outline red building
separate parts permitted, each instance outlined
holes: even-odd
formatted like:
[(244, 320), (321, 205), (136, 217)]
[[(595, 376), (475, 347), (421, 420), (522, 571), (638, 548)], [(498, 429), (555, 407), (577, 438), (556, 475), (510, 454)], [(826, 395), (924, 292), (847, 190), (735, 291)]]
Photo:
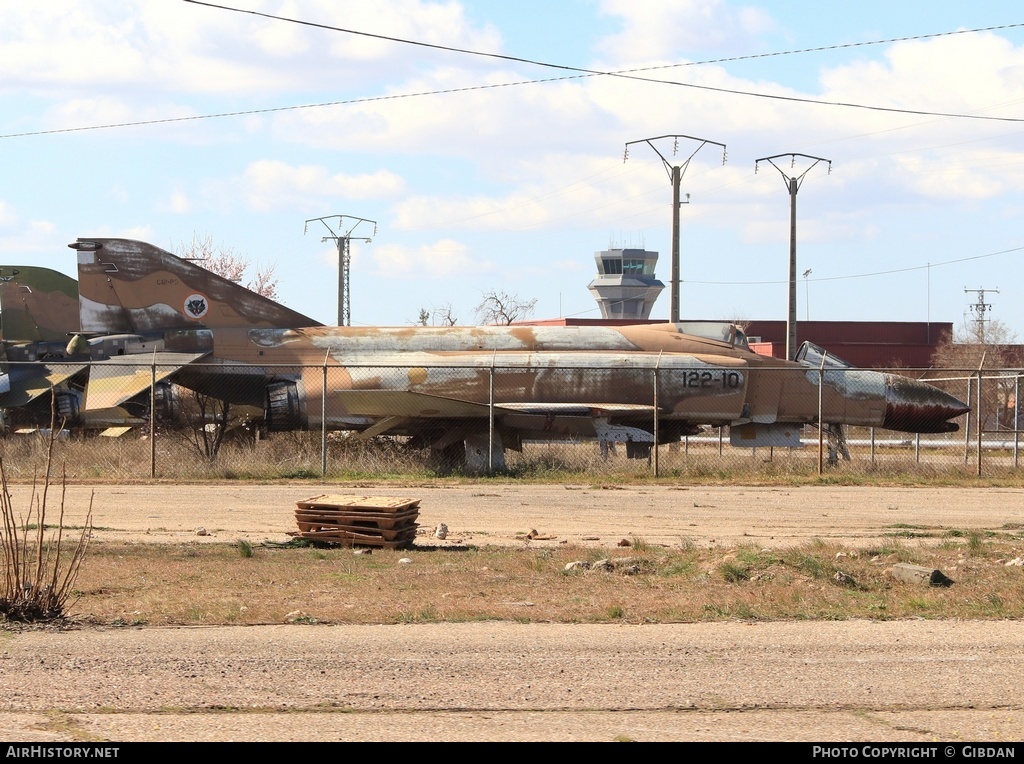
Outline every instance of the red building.
[[(799, 321), (797, 325), (797, 345), (805, 341), (811, 341), (853, 365), (862, 368), (930, 368), (936, 348), (953, 335), (953, 324), (944, 322), (905, 322)], [(787, 326), (784, 320), (744, 322), (745, 330), (751, 343), (770, 343), (770, 354), (781, 358), (785, 353)]]

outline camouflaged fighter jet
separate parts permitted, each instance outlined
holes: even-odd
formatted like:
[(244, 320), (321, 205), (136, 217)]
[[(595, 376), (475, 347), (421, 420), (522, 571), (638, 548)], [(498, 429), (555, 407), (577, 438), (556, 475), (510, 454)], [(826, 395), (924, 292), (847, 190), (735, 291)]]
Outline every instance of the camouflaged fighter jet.
[[(122, 434), (132, 428), (149, 423), (150, 394), (148, 389), (115, 407), (81, 410), (88, 378), (90, 357), (87, 350), (69, 348), (69, 339), (80, 332), (78, 281), (62, 273), (46, 268), (31, 266), (0, 266), (0, 419), (5, 427), (29, 432), (49, 425), (52, 413), (68, 427), (98, 429), (109, 435)], [(165, 381), (156, 386), (157, 419), (180, 422), (180, 407), (176, 391)]]
[(132, 240), (82, 238), (68, 246), (77, 250), (82, 332), (92, 356), (106, 365), (106, 374), (92, 373), (84, 406), (114, 406), (143, 389), (154, 375), (231, 402), (262, 406), (268, 430), (332, 428), (358, 431), (365, 438), (384, 433), (411, 436), (413, 443), (440, 451), (469, 444), (478, 452), (495, 439), (501, 448), (519, 448), (523, 440), (593, 437), (632, 444), (633, 456), (646, 456), (654, 442), (667, 443), (700, 431), (702, 425), (729, 426), (734, 446), (798, 446), (800, 425), (817, 422), (820, 404), (823, 423), (872, 426), (911, 432), (946, 432), (958, 429), (951, 420), (969, 410), (965, 404), (933, 386), (892, 374), (856, 369), (807, 347), (803, 363), (753, 354), (742, 332), (728, 323), (566, 327), (523, 326), (443, 327), (329, 327), (148, 244)]
[(0, 406), (10, 417), (16, 413), (41, 421), (49, 421), (52, 390), (59, 416), (73, 406), (77, 408), (77, 396), (70, 384), (84, 377), (85, 364), (82, 359), (72, 359), (66, 348), (70, 336), (79, 330), (79, 312), (77, 282), (73, 278), (51, 269), (31, 266), (0, 266), (0, 399)]
[[(89, 354), (69, 348), (69, 339), (79, 333), (80, 325), (77, 281), (62, 273), (46, 268), (31, 266), (0, 266), (0, 417), (4, 426), (22, 431), (33, 431), (50, 423), (52, 413), (67, 426), (106, 430), (106, 434), (120, 434), (133, 427), (148, 423), (149, 394), (138, 396), (113, 408), (97, 408), (83, 414), (82, 401), (88, 377)], [(158, 386), (156, 396), (161, 417), (172, 407), (173, 392), (168, 384)]]

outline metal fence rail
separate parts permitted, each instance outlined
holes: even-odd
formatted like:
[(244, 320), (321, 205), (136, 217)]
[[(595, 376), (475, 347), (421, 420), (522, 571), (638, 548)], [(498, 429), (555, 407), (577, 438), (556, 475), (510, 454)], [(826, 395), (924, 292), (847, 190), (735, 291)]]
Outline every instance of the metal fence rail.
[[(128, 359), (106, 364), (9, 363), (10, 380), (29, 393), (8, 400), (3, 412), (3, 459), (12, 477), (27, 477), (40, 469), (42, 449), (32, 434), (48, 427), (52, 411), (63, 428), (57, 447), (71, 477), (121, 479), (142, 477), (188, 479), (247, 476), (255, 478), (385, 476), (391, 474), (434, 474), (453, 469), (452, 455), (463, 458), (461, 469), (529, 476), (557, 470), (589, 475), (722, 476), (841, 473), (1012, 475), (1020, 468), (1020, 418), (1017, 408), (1022, 370), (895, 370), (891, 373), (929, 382), (968, 403), (971, 411), (957, 419), (957, 433), (915, 434), (869, 426), (845, 426), (840, 434), (809, 423), (798, 428), (800, 447), (739, 448), (731, 444), (730, 422), (742, 411), (746, 369), (733, 367), (690, 369), (631, 363), (627, 356), (612, 364), (575, 363), (543, 366), (497, 354), (489, 365), (408, 365), (236, 366), (194, 363), (183, 368)], [(820, 422), (823, 401), (838, 394), (834, 368), (776, 370), (810, 380), (818, 396), (791, 403)], [(857, 390), (857, 375), (845, 376), (842, 394), (855, 401), (869, 392)], [(688, 422), (702, 422), (701, 432), (692, 432)]]

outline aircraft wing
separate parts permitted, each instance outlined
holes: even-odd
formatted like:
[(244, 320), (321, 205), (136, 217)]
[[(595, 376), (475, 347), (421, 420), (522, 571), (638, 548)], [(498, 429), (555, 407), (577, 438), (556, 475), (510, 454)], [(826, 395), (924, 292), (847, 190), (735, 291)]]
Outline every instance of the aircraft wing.
[(86, 364), (57, 364), (50, 366), (42, 362), (21, 364), (12, 364), (8, 375), (10, 392), (0, 397), (0, 406), (7, 408), (22, 407), (49, 391), (55, 386), (67, 380), (85, 368)]
[(556, 414), (562, 416), (606, 416), (620, 414), (654, 414), (654, 406), (645, 404), (603, 403), (540, 403), (530, 402), (528, 403), (506, 403), (495, 407), (499, 410), (511, 411), (516, 413), (541, 415)]
[(112, 428), (130, 428), (146, 424), (149, 420), (144, 417), (134, 416), (122, 407), (104, 409), (94, 409), (87, 411), (80, 411), (77, 425), (83, 427), (94, 430), (104, 430)]
[(149, 388), (154, 381), (162, 381), (190, 363), (208, 354), (206, 353), (188, 353), (158, 352), (151, 355), (138, 355), (116, 356), (105, 360), (92, 362), (87, 390), (82, 410), (86, 411), (116, 407)]
[(408, 391), (396, 390), (355, 390), (347, 389), (335, 391), (334, 398), (341, 402), (349, 416), (420, 418), (475, 418), (488, 416), (488, 405)]
[(104, 430), (98, 434), (102, 437), (120, 437), (132, 431), (133, 428), (129, 426), (119, 426), (117, 427), (111, 427)]

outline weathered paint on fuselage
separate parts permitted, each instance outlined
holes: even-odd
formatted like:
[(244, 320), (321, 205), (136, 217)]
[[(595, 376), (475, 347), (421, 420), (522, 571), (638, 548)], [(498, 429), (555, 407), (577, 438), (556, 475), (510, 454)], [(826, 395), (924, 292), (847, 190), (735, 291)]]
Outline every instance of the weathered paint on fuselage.
[(77, 282), (69, 276), (48, 268), (0, 265), (0, 391), (0, 407), (4, 412), (4, 421), (16, 425), (33, 420), (48, 421), (51, 413), (50, 392), (55, 392), (57, 396), (68, 394), (72, 380), (84, 378), (84, 365), (80, 363), (65, 363), (69, 358), (66, 347), (70, 334), (79, 330)]
[[(211, 386), (230, 385), (233, 372), (216, 366), (243, 363), (263, 367), (266, 377), (297, 375), (302, 381), (310, 426), (319, 425), (325, 365), (328, 379), (327, 416), (329, 422), (351, 416), (341, 402), (333, 402), (338, 390), (404, 389), (487, 404), (490, 398), (490, 374), (495, 370), (494, 400), (497, 404), (536, 402), (613, 404), (644, 403), (654, 406), (654, 374), (657, 370), (659, 418), (715, 425), (746, 421), (765, 423), (814, 421), (818, 408), (819, 370), (759, 355), (727, 343), (675, 333), (672, 324), (633, 327), (516, 327), (514, 332), (502, 327), (328, 327), (280, 330), (217, 330), (213, 353), (217, 365), (200, 362), (196, 367), (219, 378)], [(822, 403), (829, 421), (881, 427), (886, 412), (886, 374), (867, 370), (825, 371)], [(249, 389), (254, 404), (263, 391), (257, 386)], [(650, 422), (650, 415), (627, 417)]]
[(0, 338), (5, 344), (55, 342), (66, 345), (69, 335), (79, 330), (79, 312), (77, 282), (73, 278), (51, 269), (32, 266), (0, 266)]
[[(383, 418), (391, 418), (389, 432), (412, 431), (429, 419), (481, 419), (479, 411), (493, 401), (505, 423), (528, 417), (540, 418), (545, 432), (558, 432), (561, 420), (608, 416), (612, 421), (651, 428), (656, 417), (672, 436), (695, 424), (814, 423), (821, 405), (825, 422), (913, 429), (948, 428), (947, 420), (966, 410), (958, 400), (922, 383), (869, 370), (818, 368), (753, 354), (730, 324), (713, 324), (706, 336), (681, 331), (678, 325), (560, 327), (540, 326), (436, 327), (327, 327), (146, 243), (115, 239), (81, 239), (71, 246), (78, 249), (82, 332), (135, 333), (152, 339), (155, 351), (204, 352), (206, 356), (180, 369), (179, 383), (233, 402), (263, 405), (269, 384), (291, 384), (299, 411), (295, 420), (305, 426), (365, 427)], [(379, 392), (379, 401), (362, 393)]]

